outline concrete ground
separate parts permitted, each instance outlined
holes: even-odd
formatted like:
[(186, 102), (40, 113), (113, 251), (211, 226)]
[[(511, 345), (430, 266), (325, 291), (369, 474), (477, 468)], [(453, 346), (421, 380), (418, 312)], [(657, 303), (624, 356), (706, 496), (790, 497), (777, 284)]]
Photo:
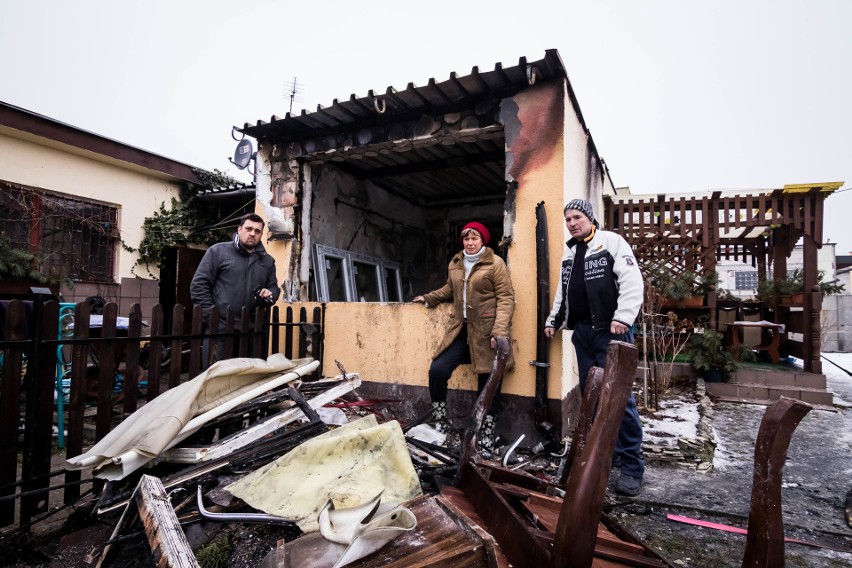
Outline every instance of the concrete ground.
[[(608, 512), (612, 517), (677, 566), (716, 567), (741, 566), (745, 536), (680, 523), (666, 519), (668, 513), (740, 527), (746, 526), (751, 494), (754, 444), (765, 406), (717, 401), (714, 406), (713, 427), (717, 445), (712, 471), (704, 473), (655, 462), (648, 462), (643, 490), (636, 499), (619, 499)], [(828, 567), (852, 566), (852, 529), (847, 523), (844, 507), (847, 494), (852, 490), (852, 376), (824, 360), (823, 371), (834, 394), (834, 411), (813, 410), (802, 420), (792, 438), (783, 475), (782, 497), (786, 536), (844, 551), (788, 543), (785, 548), (787, 566)], [(852, 373), (852, 354), (831, 353), (827, 357)]]

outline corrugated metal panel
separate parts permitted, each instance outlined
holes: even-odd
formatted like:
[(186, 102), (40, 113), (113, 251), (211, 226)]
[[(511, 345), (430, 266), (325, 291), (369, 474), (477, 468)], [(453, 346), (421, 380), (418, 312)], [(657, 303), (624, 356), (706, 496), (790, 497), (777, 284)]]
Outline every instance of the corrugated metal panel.
[(417, 87), (411, 82), (401, 92), (389, 86), (384, 93), (369, 92), (366, 97), (357, 97), (354, 93), (345, 101), (334, 100), (330, 107), (318, 106), (316, 111), (311, 113), (304, 111), (293, 116), (289, 113), (282, 118), (273, 115), (268, 123), (258, 119), (255, 124), (246, 123), (240, 131), (258, 139), (274, 137), (277, 141), (286, 142), (309, 136), (321, 136), (326, 132), (370, 126), (380, 121), (399, 120), (420, 116), (425, 113), (447, 113), (469, 108), (483, 100), (509, 96), (529, 86), (531, 82), (567, 78), (563, 64), (556, 50), (547, 50), (543, 59), (530, 62), (524, 57), (520, 58), (518, 65), (504, 68), (501, 63), (497, 63), (492, 71), (481, 73), (478, 67), (474, 67), (469, 75), (461, 76), (453, 72), (446, 81), (439, 82), (434, 78), (430, 78), (425, 86)]

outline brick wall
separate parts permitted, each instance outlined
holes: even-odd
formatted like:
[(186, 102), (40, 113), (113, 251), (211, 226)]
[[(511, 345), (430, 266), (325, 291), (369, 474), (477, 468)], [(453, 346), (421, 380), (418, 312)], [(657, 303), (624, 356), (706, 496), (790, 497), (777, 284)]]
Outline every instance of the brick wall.
[(119, 316), (128, 317), (132, 303), (140, 303), (143, 319), (150, 322), (153, 306), (159, 302), (159, 281), (136, 278), (122, 278), (120, 284), (77, 283), (72, 291), (66, 288), (61, 289), (63, 301), (75, 303), (83, 301), (92, 296), (101, 296), (107, 303), (113, 302), (119, 305)]

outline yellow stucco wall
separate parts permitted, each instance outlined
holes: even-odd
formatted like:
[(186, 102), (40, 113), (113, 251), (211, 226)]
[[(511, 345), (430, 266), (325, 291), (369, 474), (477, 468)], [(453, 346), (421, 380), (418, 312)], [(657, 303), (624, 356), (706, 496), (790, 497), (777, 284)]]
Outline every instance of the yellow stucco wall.
[[(337, 373), (334, 360), (340, 361), (348, 372), (360, 372), (363, 380), (422, 386), (428, 386), (428, 370), (432, 355), (439, 344), (446, 321), (449, 317), (452, 307), (448, 304), (443, 304), (430, 309), (420, 304), (392, 304), (331, 302), (326, 304), (325, 325), (325, 355), (323, 365), (326, 375)], [(475, 378), (468, 372), (459, 372), (452, 378), (451, 389), (463, 384), (467, 388), (476, 388)]]
[[(563, 187), (565, 183), (565, 134), (559, 128), (563, 108), (551, 108), (546, 118), (549, 128), (557, 129), (551, 137), (537, 143), (521, 139), (518, 144), (526, 144), (535, 155), (534, 159), (525, 159), (522, 171), (515, 173), (518, 184), (515, 206), (514, 240), (508, 252), (508, 261), (516, 296), (516, 308), (512, 324), (513, 328), (516, 366), (505, 378), (503, 392), (525, 396), (535, 396), (535, 367), (528, 363), (536, 359), (537, 304), (536, 246), (535, 241), (536, 221), (535, 210), (538, 203), (544, 201), (548, 225), (549, 270), (551, 295), (547, 301), (548, 309), (559, 280), (558, 268), (564, 242), (562, 208), (564, 201)], [(539, 127), (535, 116), (530, 117), (528, 113), (554, 104), (563, 105), (564, 89), (563, 84), (552, 84), (544, 87), (529, 89), (515, 96), (514, 100), (518, 107), (518, 116), (525, 127)], [(558, 337), (551, 341), (550, 361), (552, 366), (548, 372), (548, 398), (560, 399), (567, 390), (559, 362), (564, 354)]]
[[(119, 210), (119, 223), (121, 238), (130, 247), (137, 248), (143, 236), (142, 224), (145, 217), (157, 210), (163, 201), (168, 205), (171, 198), (179, 195), (178, 185), (165, 179), (160, 179), (141, 171), (138, 167), (122, 167), (120, 163), (108, 163), (98, 160), (96, 154), (82, 152), (74, 153), (68, 148), (46, 146), (38, 143), (39, 139), (29, 136), (30, 140), (22, 139), (17, 131), (0, 127), (0, 179), (10, 182), (98, 201), (117, 206)], [(132, 269), (138, 257), (119, 246), (114, 277), (117, 283), (123, 277), (133, 277)], [(148, 273), (144, 268), (136, 267), (136, 275), (146, 277)], [(155, 265), (149, 268), (155, 276), (159, 273)]]

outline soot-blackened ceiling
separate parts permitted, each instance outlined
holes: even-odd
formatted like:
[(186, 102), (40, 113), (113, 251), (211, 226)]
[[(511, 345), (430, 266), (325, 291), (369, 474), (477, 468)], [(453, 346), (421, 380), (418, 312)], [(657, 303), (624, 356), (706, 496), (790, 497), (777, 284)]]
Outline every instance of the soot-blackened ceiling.
[(430, 78), (426, 86), (417, 87), (411, 82), (402, 92), (390, 87), (383, 93), (369, 92), (365, 98), (352, 95), (346, 101), (335, 100), (331, 106), (280, 118), (273, 116), (270, 122), (246, 123), (240, 131), (255, 138), (262, 144), (272, 144), (287, 157), (316, 165), (329, 163), (360, 179), (368, 180), (393, 193), (427, 208), (485, 204), (504, 200), (506, 195), (504, 134), (499, 114), (501, 100), (511, 96), (537, 82), (568, 79), (557, 50), (548, 50), (543, 59), (531, 63), (522, 57), (517, 66), (505, 67), (498, 62), (492, 71), (481, 72), (475, 66), (469, 75), (460, 76), (454, 72), (443, 83)]

